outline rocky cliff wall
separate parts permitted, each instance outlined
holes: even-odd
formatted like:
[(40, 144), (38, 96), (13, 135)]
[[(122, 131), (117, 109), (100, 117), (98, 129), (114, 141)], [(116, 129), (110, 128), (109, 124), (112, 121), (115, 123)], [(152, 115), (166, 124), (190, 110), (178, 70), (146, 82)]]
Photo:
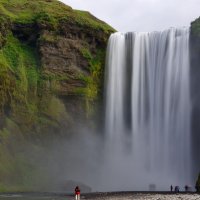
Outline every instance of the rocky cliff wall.
[(105, 23), (92, 16), (89, 12), (74, 10), (70, 7), (56, 0), (0, 0), (0, 191), (24, 191), (43, 190), (51, 182), (47, 173), (46, 167), (50, 156), (47, 151), (55, 140), (69, 139), (72, 135), (76, 135), (78, 131), (86, 128), (90, 130), (97, 130), (96, 122), (100, 120), (101, 111), (104, 64), (106, 47), (109, 36), (115, 30)]
[[(106, 45), (109, 35), (115, 30), (103, 22), (97, 19), (88, 12), (77, 11), (55, 0), (38, 0), (33, 2), (28, 0), (18, 1), (6, 1), (0, 0), (1, 18), (1, 40), (0, 40), (4, 69), (1, 75), (2, 87), (0, 96), (1, 102), (1, 115), (3, 120), (7, 117), (20, 125), (24, 124), (26, 130), (36, 131), (40, 130), (43, 125), (46, 127), (45, 120), (53, 124), (61, 122), (64, 116), (72, 119), (64, 120), (65, 124), (87, 120), (94, 113), (94, 109), (93, 105), (99, 101), (102, 91), (103, 75)], [(5, 124), (2, 119), (2, 128), (5, 128)], [(31, 113), (32, 119), (29, 118)]]
[(190, 71), (191, 75), (191, 89), (192, 109), (192, 138), (193, 153), (192, 151), (193, 159), (195, 164), (194, 165), (195, 172), (194, 177), (196, 177), (199, 172), (200, 168), (200, 159), (199, 155), (200, 149), (199, 143), (200, 145), (200, 136), (199, 132), (200, 128), (200, 91), (199, 87), (200, 67), (200, 17), (193, 22), (191, 24), (190, 46), (191, 69)]

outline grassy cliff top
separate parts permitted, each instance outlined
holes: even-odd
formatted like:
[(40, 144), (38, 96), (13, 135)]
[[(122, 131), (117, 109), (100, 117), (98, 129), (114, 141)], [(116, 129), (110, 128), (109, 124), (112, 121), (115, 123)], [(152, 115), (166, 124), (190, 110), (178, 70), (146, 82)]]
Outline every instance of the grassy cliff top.
[(198, 36), (199, 38), (200, 34), (200, 17), (198, 18), (192, 22), (191, 23), (191, 31), (192, 35)]
[(88, 26), (95, 29), (99, 29), (103, 30), (107, 32), (114, 31), (114, 29), (104, 22), (96, 18), (88, 12), (84, 11), (74, 10), (70, 7), (56, 0), (0, 0), (0, 16), (9, 18), (12, 22), (26, 24), (34, 23), (35, 21), (40, 20), (49, 21), (51, 24), (56, 25), (58, 21), (62, 20), (79, 24), (79, 25)]

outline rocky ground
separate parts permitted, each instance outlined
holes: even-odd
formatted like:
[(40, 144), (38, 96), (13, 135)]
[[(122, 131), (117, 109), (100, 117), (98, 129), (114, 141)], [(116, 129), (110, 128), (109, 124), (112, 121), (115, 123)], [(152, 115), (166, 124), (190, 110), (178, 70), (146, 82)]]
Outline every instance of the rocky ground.
[(118, 193), (114, 194), (107, 194), (89, 195), (84, 196), (83, 194), (81, 199), (93, 200), (91, 199), (100, 200), (200, 200), (200, 194), (196, 194), (192, 193), (193, 194), (187, 194), (183, 193), (179, 194), (159, 193), (151, 193), (153, 194), (147, 193)]
[[(81, 200), (200, 200), (200, 194), (192, 193), (181, 193), (177, 194), (173, 193), (151, 193), (143, 192), (139, 193), (133, 192), (118, 192), (116, 193), (98, 193), (82, 194), (81, 196)], [(0, 196), (0, 200), (51, 200), (75, 200), (74, 196), (73, 195), (59, 194), (53, 193), (55, 194), (49, 193), (42, 194), (34, 193), (25, 193), (19, 194), (1, 194)]]

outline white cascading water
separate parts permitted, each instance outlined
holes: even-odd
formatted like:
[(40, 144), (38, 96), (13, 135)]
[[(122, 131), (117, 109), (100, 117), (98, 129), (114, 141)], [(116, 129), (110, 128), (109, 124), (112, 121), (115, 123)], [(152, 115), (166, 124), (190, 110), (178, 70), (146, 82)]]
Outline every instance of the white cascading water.
[[(105, 127), (107, 135), (107, 139), (112, 156), (109, 160), (117, 163), (112, 166), (112, 171), (119, 163), (123, 163), (121, 171), (116, 169), (116, 174), (123, 173), (120, 177), (121, 181), (125, 177), (124, 184), (127, 180), (130, 187), (120, 189), (128, 189), (147, 190), (149, 184), (155, 184), (157, 190), (169, 190), (170, 185), (178, 185), (182, 187), (187, 184), (191, 184), (190, 167), (190, 132), (191, 104), (190, 100), (189, 47), (189, 28), (171, 28), (162, 32), (142, 33), (116, 33), (112, 34), (109, 40), (107, 52), (106, 81), (106, 106)], [(125, 176), (127, 170), (129, 175)], [(117, 186), (112, 189), (119, 189)]]

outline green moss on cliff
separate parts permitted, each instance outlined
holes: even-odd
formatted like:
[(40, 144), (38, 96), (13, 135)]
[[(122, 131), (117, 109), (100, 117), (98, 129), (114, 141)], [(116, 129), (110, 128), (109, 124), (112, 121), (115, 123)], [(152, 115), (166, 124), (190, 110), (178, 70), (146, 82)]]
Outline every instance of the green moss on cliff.
[(197, 19), (191, 23), (191, 34), (194, 36), (200, 37), (200, 18)]
[[(29, 91), (35, 93), (35, 92), (37, 88), (38, 77), (37, 66), (37, 58), (33, 50), (29, 47), (25, 45), (20, 43), (17, 39), (13, 37), (12, 33), (10, 33), (7, 38), (7, 42), (0, 52), (0, 57), (2, 57), (4, 68), (4, 72), (5, 70), (8, 75), (9, 72), (10, 76), (6, 78), (4, 74), (5, 74), (5, 72), (1, 74), (0, 73), (1, 80), (3, 80), (7, 83), (6, 87), (2, 88), (2, 92), (6, 93), (5, 89), (10, 90), (10, 95), (9, 93), (10, 99), (11, 109), (18, 114), (17, 110), (20, 105), (21, 105), (26, 108), (25, 109), (29, 110), (28, 101), (29, 95)], [(0, 97), (0, 98), (4, 98), (3, 93)]]
[[(38, 56), (33, 48), (27, 45), (22, 43), (17, 39), (10, 33), (7, 38), (7, 42), (5, 46), (0, 51), (0, 92), (1, 112), (4, 114), (9, 111), (11, 115), (10, 116), (15, 122), (19, 123), (22, 129), (26, 130), (30, 128), (33, 124), (41, 124), (41, 116), (46, 117), (55, 125), (54, 121), (58, 121), (59, 117), (62, 113), (61, 110), (64, 112), (63, 104), (50, 95), (50, 90), (48, 93), (48, 88), (43, 90), (41, 95), (47, 98), (49, 95), (48, 102), (44, 101), (44, 97), (39, 100), (39, 90), (46, 81), (41, 79), (41, 72), (39, 68), (39, 64)], [(53, 112), (52, 104), (55, 104), (55, 111)]]
[[(102, 21), (97, 19), (88, 12), (75, 10), (56, 0), (0, 0), (0, 119), (0, 191), (28, 191), (40, 188), (35, 186), (41, 181), (36, 178), (41, 176), (44, 183), (48, 180), (43, 169), (39, 169), (35, 165), (36, 160), (32, 160), (31, 156), (25, 154), (28, 147), (28, 152), (34, 152), (30, 155), (39, 155), (45, 151), (42, 145), (32, 141), (45, 141), (47, 135), (60, 135), (70, 133), (71, 124), (76, 124), (78, 119), (72, 119), (66, 108), (67, 101), (63, 103), (63, 99), (67, 96), (77, 97), (76, 102), (77, 107), (81, 108), (80, 111), (73, 105), (69, 104), (72, 108), (72, 112), (77, 112), (76, 116), (82, 115), (89, 116), (94, 110), (93, 106), (101, 94), (102, 90), (105, 50), (104, 48), (109, 34), (115, 30)], [(54, 66), (48, 67), (52, 63), (51, 56), (61, 56), (61, 63), (60, 68)], [(63, 43), (77, 55), (69, 55), (62, 46)], [(74, 56), (77, 56), (76, 62), (70, 63)], [(47, 64), (46, 69), (41, 63), (45, 60)], [(81, 35), (76, 31), (81, 29)], [(84, 101), (86, 109), (82, 107)], [(60, 91), (62, 86), (65, 92)], [(45, 54), (47, 50), (50, 54)], [(61, 55), (54, 54), (60, 52)], [(67, 31), (65, 28), (67, 24)], [(44, 52), (42, 55), (42, 48)]]
[(115, 30), (105, 23), (92, 16), (89, 12), (74, 10), (71, 7), (67, 6), (60, 2), (56, 0), (33, 0), (35, 1), (29, 0), (0, 0), (0, 14), (9, 18), (13, 21), (17, 23), (29, 24), (32, 23), (37, 22), (41, 24), (48, 24), (52, 25), (53, 28), (56, 28), (60, 20), (63, 21), (77, 23), (80, 25), (87, 26), (91, 27), (95, 29), (101, 29), (105, 31), (113, 31)]
[(86, 86), (87, 87), (77, 87), (74, 92), (76, 94), (84, 96), (86, 101), (85, 102), (87, 112), (87, 116), (89, 117), (93, 116), (93, 115), (95, 111), (95, 103), (99, 98), (102, 94), (101, 95), (103, 84), (103, 76), (105, 57), (105, 50), (103, 49), (99, 49), (94, 56), (87, 47), (84, 48), (80, 49), (81, 52), (84, 58), (88, 61), (89, 75), (81, 74), (78, 78), (84, 82)]
[(94, 100), (97, 98), (98, 98), (98, 94), (100, 93), (101, 86), (103, 78), (104, 63), (105, 57), (105, 50), (101, 49), (99, 49), (95, 55), (92, 55), (88, 48), (84, 48), (80, 50), (85, 59), (87, 59), (89, 66), (88, 65), (90, 73), (88, 76), (81, 74), (79, 78), (85, 82), (87, 86), (85, 89), (84, 93), (89, 99)]

